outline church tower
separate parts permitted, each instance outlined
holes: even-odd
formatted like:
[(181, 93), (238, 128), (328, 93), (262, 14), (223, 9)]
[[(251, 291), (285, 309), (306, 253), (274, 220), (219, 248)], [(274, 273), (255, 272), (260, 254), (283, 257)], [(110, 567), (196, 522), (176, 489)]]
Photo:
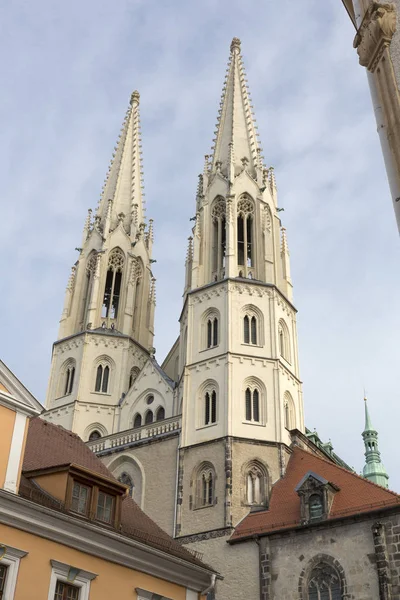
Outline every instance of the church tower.
[(45, 418), (76, 432), (85, 440), (119, 431), (119, 408), (124, 396), (142, 367), (153, 353), (155, 282), (151, 271), (153, 235), (152, 219), (146, 224), (143, 199), (139, 94), (136, 90), (132, 95), (94, 217), (90, 209), (84, 225), (83, 236), (78, 260), (72, 268), (66, 291), (58, 338), (53, 347), (52, 364), (47, 396)]
[(367, 405), (367, 399), (364, 397), (365, 405), (365, 426), (362, 435), (365, 447), (365, 456), (366, 462), (363, 469), (363, 476), (373, 482), (386, 488), (388, 488), (388, 484), (389, 476), (384, 466), (381, 461), (378, 445), (378, 432), (373, 428)]
[(233, 526), (252, 508), (267, 506), (271, 484), (284, 474), (288, 448), (291, 443), (290, 429), (304, 430), (303, 407), (297, 348), (296, 312), (293, 302), (287, 236), (280, 222), (274, 171), (264, 164), (241, 55), (240, 39), (234, 38), (231, 45), (229, 62), (220, 105), (212, 155), (206, 157), (197, 192), (195, 222), (187, 253), (184, 303), (180, 321), (180, 368), (178, 399), (182, 420), (176, 534), (184, 537), (206, 531), (220, 531)]

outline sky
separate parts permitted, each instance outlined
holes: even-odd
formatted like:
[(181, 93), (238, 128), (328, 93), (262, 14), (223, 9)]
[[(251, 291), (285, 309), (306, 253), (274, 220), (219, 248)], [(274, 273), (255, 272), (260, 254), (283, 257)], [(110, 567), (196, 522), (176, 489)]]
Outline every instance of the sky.
[(282, 221), (287, 230), (298, 319), (299, 352), (307, 428), (316, 429), (324, 442), (331, 438), (335, 451), (359, 473), (363, 465), (364, 388), (367, 394), (373, 424), (379, 430), (382, 459), (390, 475), (390, 487), (400, 493), (397, 429), (400, 418), (399, 367), (400, 298), (399, 241), (365, 75), (352, 46), (354, 30), (340, 0), (278, 0), (190, 0), (71, 0), (67, 4), (48, 0), (4, 0), (0, 9), (0, 43), (2, 92), (0, 96), (0, 173), (2, 181), (0, 255), (0, 357), (43, 404), (45, 396), (53, 342), (56, 338), (70, 268), (76, 259), (87, 209), (95, 208), (132, 90), (140, 90), (147, 217), (155, 219), (154, 272), (157, 278), (156, 347), (160, 364), (177, 337), (183, 287), (186, 246), (194, 212), (197, 177), (210, 150), (231, 39), (239, 36), (266, 163), (275, 167)]

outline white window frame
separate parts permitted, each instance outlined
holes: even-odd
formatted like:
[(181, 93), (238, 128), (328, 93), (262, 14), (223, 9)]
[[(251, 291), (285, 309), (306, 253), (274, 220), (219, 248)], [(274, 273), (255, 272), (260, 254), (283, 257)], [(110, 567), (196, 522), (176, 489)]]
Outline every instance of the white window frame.
[(162, 595), (162, 596), (158, 594), (139, 588), (135, 588), (135, 589), (137, 596), (137, 600), (171, 600), (171, 599)]
[(91, 581), (97, 577), (97, 574), (92, 573), (60, 562), (55, 560), (51, 560), (52, 571), (50, 581), (48, 600), (54, 600), (55, 593), (56, 589), (57, 581), (62, 581), (62, 582), (79, 588), (79, 600), (89, 600), (90, 586)]
[(27, 555), (28, 553), (7, 545), (0, 544), (0, 564), (5, 565), (7, 569), (4, 590), (4, 596), (5, 600), (13, 600), (14, 598), (15, 591), (18, 574), (20, 559)]

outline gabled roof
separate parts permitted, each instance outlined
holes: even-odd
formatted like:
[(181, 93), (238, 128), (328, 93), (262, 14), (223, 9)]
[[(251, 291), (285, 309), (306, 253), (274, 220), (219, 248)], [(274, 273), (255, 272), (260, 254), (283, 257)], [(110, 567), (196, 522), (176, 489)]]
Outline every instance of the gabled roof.
[(38, 415), (45, 409), (4, 363), (0, 359), (0, 404), (7, 406), (16, 411), (21, 412), (29, 416)]
[[(78, 465), (104, 477), (115, 480), (112, 474), (102, 462), (86, 445), (77, 435), (60, 426), (49, 423), (39, 418), (35, 418), (30, 421), (23, 465), (23, 473), (31, 471), (70, 464)], [(122, 503), (121, 528), (119, 533), (131, 537), (152, 547), (157, 548), (194, 564), (208, 568), (201, 561), (172, 538), (150, 519), (130, 497), (125, 497)], [(46, 494), (31, 496), (32, 500), (49, 506), (49, 498), (45, 498)], [(23, 478), (24, 483), (31, 490), (33, 483)], [(58, 503), (54, 500), (50, 507), (56, 509)]]
[(300, 504), (300, 498), (295, 489), (310, 470), (339, 489), (334, 497), (328, 520), (366, 513), (382, 508), (400, 506), (400, 495), (396, 494), (322, 458), (303, 450), (299, 447), (295, 447), (289, 461), (285, 475), (282, 479), (278, 480), (273, 487), (268, 510), (255, 512), (248, 515), (238, 524), (231, 538), (231, 542), (259, 535), (267, 535), (283, 529), (292, 529), (301, 525)]

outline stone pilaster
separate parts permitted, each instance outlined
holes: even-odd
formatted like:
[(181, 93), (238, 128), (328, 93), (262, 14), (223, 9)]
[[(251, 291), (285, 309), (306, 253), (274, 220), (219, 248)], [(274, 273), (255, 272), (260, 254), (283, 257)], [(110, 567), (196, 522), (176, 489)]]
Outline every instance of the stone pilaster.
[(387, 548), (385, 527), (382, 523), (376, 522), (372, 527), (372, 531), (374, 543), (379, 586), (379, 600), (393, 600), (392, 591), (392, 585), (389, 564), (388, 552)]

